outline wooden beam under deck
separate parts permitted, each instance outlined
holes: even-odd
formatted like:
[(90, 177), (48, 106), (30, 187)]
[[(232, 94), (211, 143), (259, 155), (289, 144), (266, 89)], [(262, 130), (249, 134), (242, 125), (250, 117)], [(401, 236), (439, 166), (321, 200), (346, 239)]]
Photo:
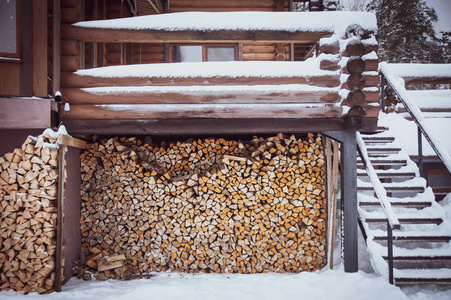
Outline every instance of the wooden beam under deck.
[(208, 43), (221, 43), (230, 42), (234, 43), (243, 42), (263, 42), (286, 43), (309, 42), (314, 43), (322, 38), (331, 36), (334, 32), (324, 31), (311, 32), (295, 31), (295, 32), (271, 30), (214, 30), (210, 31), (190, 30), (173, 31), (165, 30), (139, 30), (117, 29), (89, 28), (70, 25), (62, 25), (61, 30), (61, 35), (66, 39), (71, 39), (83, 42), (95, 42), (114, 43), (118, 42), (127, 43), (200, 43), (208, 41)]
[[(337, 118), (316, 118), (312, 119), (298, 118), (283, 118), (263, 119), (259, 118), (249, 119), (238, 118), (234, 119), (147, 119), (121, 120), (67, 119), (63, 123), (70, 134), (105, 135), (195, 135), (254, 134), (275, 134), (282, 132), (287, 134), (292, 133), (332, 131), (343, 131), (346, 127), (346, 123), (343, 119)], [(377, 118), (367, 118), (362, 120), (360, 131), (374, 131), (377, 126)]]
[(202, 119), (209, 118), (217, 119), (256, 118), (268, 119), (277, 118), (340, 118), (342, 113), (342, 108), (336, 105), (312, 104), (287, 104), (283, 103), (281, 104), (138, 104), (128, 105), (124, 104), (114, 105), (71, 105), (70, 111), (66, 116), (67, 119), (113, 119), (117, 120), (122, 119), (173, 119), (198, 118)]
[(169, 104), (182, 103), (189, 104), (214, 103), (218, 104), (223, 103), (322, 103), (326, 104), (339, 101), (339, 95), (337, 91), (296, 92), (252, 91), (247, 92), (243, 91), (221, 91), (208, 93), (208, 92), (185, 91), (175, 92), (149, 91), (133, 91), (130, 89), (119, 92), (107, 92), (103, 93), (89, 92), (82, 89), (72, 88), (68, 89), (63, 89), (64, 101), (72, 105), (85, 104)]
[(121, 86), (168, 86), (181, 85), (185, 86), (198, 85), (259, 85), (302, 84), (308, 84), (313, 86), (330, 87), (336, 87), (340, 85), (340, 75), (321, 75), (303, 76), (281, 77), (258, 77), (254, 76), (238, 77), (178, 77), (126, 77), (99, 77), (84, 75), (83, 76), (67, 72), (62, 74), (61, 85), (67, 88), (81, 88), (98, 87)]

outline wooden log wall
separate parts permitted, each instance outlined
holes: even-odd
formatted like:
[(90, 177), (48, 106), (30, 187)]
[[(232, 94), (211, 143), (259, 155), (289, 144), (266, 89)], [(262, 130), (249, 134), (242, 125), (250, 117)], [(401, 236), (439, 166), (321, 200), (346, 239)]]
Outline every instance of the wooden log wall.
[(0, 228), (0, 290), (7, 290), (11, 289), (17, 291), (46, 293), (54, 291), (55, 272), (56, 232), (56, 215), (58, 151), (55, 135), (50, 131), (46, 131), (43, 135), (37, 138), (28, 137), (21, 147), (0, 157), (0, 203), (1, 207)]
[(325, 162), (321, 135), (309, 134), (299, 138), (280, 134), (275, 137), (265, 138), (254, 138), (248, 142), (218, 138), (202, 139), (153, 145), (150, 138), (143, 142), (135, 138), (116, 138), (104, 139), (91, 144), (81, 156), (82, 184), (81, 188), (82, 208), (81, 214), (82, 248), (82, 258), (76, 272), (80, 278), (90, 279), (92, 273), (97, 279), (118, 278), (131, 278), (154, 271), (237, 273), (284, 272), (315, 271), (326, 265), (326, 227)]
[[(80, 43), (72, 40), (66, 40), (63, 35), (61, 38), (61, 72), (73, 72), (81, 68), (80, 59)], [(81, 1), (65, 0), (61, 0), (61, 24), (71, 24), (80, 21), (82, 16), (81, 7)]]

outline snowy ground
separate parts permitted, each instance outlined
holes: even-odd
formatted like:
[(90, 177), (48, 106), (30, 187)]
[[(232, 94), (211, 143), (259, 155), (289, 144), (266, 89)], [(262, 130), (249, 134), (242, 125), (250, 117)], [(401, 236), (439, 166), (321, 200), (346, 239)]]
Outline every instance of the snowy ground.
[(444, 300), (451, 300), (451, 288), (446, 289), (438, 287), (413, 287), (402, 289), (391, 285), (384, 279), (375, 274), (371, 266), (369, 255), (360, 236), (359, 247), (359, 273), (345, 273), (339, 261), (338, 246), (335, 252), (336, 267), (332, 270), (327, 269), (311, 273), (305, 272), (297, 274), (258, 274), (254, 275), (236, 274), (197, 274), (161, 273), (150, 279), (143, 279), (124, 282), (111, 280), (107, 281), (85, 281), (73, 278), (64, 286), (62, 292), (45, 295), (34, 293), (27, 295), (22, 295), (11, 291), (7, 292), (0, 292), (0, 300), (53, 299), (81, 299), (85, 300), (94, 299), (98, 300), (109, 299), (120, 300), (159, 299), (170, 300), (174, 299), (195, 300), (218, 300), (222, 299), (231, 300), (247, 300), (320, 299), (327, 300), (332, 299), (393, 300), (412, 299), (421, 300), (425, 299)]

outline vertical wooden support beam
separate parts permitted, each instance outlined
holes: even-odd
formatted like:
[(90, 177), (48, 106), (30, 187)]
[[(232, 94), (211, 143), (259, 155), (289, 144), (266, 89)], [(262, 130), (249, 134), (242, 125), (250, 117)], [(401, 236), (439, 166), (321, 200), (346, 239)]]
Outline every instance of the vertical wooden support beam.
[(19, 10), (19, 15), (20, 45), (20, 57), (22, 61), (20, 65), (20, 96), (33, 96), (33, 0), (21, 0)]
[(47, 82), (47, 60), (42, 58), (47, 56), (47, 16), (47, 0), (34, 1), (33, 2), (33, 76), (32, 74), (33, 80), (32, 88), (33, 96), (42, 97), (47, 97), (48, 93)]
[(356, 155), (357, 151), (356, 144), (356, 132), (352, 130), (347, 130), (342, 132), (341, 165), (341, 172), (342, 200), (344, 208), (343, 214), (344, 222), (344, 256), (343, 254), (345, 272), (358, 272), (358, 252), (357, 219), (358, 221), (357, 208), (358, 204), (357, 199), (357, 178)]
[(61, 1), (57, 0), (53, 0), (53, 42), (52, 46), (53, 52), (53, 76), (52, 80), (53, 84), (53, 96), (55, 96), (56, 92), (60, 90), (60, 83), (61, 61), (61, 47), (60, 43), (61, 17)]
[(55, 291), (59, 292), (61, 291), (63, 278), (62, 279), (63, 256), (63, 224), (64, 218), (63, 214), (64, 200), (65, 170), (65, 157), (66, 145), (60, 145), (58, 156), (58, 186), (57, 209), (57, 225), (56, 248), (55, 278)]

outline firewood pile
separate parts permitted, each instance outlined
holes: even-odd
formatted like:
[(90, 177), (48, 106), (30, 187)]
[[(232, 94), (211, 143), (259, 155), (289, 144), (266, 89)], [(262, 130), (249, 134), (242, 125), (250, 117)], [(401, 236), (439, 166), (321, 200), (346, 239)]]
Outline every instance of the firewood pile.
[(81, 188), (82, 208), (81, 214), (82, 258), (76, 271), (79, 277), (89, 279), (93, 276), (98, 279), (121, 278), (158, 271), (233, 273), (287, 272), (312, 271), (323, 267), (326, 263), (326, 233), (325, 163), (321, 135), (310, 134), (300, 137), (280, 135), (268, 138), (254, 138), (247, 142), (217, 138), (192, 140), (154, 145), (149, 137), (145, 141), (135, 138), (113, 138), (100, 140), (88, 145), (87, 150), (81, 156), (82, 184)]
[(56, 134), (50, 130), (46, 130), (43, 135), (37, 138), (28, 137), (22, 147), (0, 157), (0, 196), (1, 206), (0, 229), (0, 290), (7, 290), (12, 289), (17, 291), (47, 293), (53, 291), (55, 278), (56, 224), (56, 215), (58, 147)]

